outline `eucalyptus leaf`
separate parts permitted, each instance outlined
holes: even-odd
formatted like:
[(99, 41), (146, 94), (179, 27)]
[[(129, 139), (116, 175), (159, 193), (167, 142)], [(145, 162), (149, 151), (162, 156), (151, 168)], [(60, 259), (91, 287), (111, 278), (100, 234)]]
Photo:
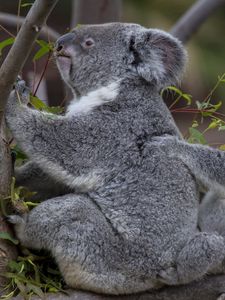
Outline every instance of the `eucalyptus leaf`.
[(20, 244), (18, 243), (20, 242), (9, 234), (10, 233), (4, 232), (0, 232), (0, 239), (4, 239), (9, 241), (16, 245)]
[(6, 39), (1, 42), (0, 43), (0, 57), (2, 55), (2, 51), (5, 47), (13, 44), (15, 40), (16, 39), (12, 37), (7, 39)]

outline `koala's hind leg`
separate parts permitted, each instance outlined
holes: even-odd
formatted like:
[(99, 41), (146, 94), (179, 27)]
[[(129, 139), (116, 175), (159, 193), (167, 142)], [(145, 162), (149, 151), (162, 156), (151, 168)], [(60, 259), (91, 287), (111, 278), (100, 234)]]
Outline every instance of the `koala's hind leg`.
[(115, 233), (110, 223), (105, 217), (95, 203), (90, 200), (86, 195), (67, 194), (61, 197), (53, 198), (42, 203), (36, 207), (28, 214), (22, 217), (16, 216), (11, 216), (9, 220), (14, 224), (17, 237), (23, 245), (29, 248), (49, 250), (55, 259), (66, 282), (70, 287), (83, 289), (103, 293), (115, 294), (132, 292), (127, 286), (135, 288), (134, 282), (130, 283), (128, 279), (119, 270), (124, 270), (123, 244)]
[(225, 195), (223, 196), (222, 196), (215, 191), (209, 191), (202, 200), (199, 210), (198, 224), (201, 231), (215, 233), (219, 234), (225, 238)]
[(225, 242), (223, 237), (218, 235), (204, 232), (198, 233), (189, 240), (178, 254), (173, 266), (165, 270), (161, 271), (159, 275), (162, 281), (163, 282), (170, 285), (183, 284), (190, 282), (196, 279), (200, 278), (205, 275), (213, 269), (217, 269), (220, 265), (221, 266), (225, 257)]
[[(219, 234), (225, 238), (225, 195), (223, 195), (213, 190), (208, 192), (202, 200), (199, 210), (199, 215), (198, 222), (200, 230), (203, 231), (211, 233)], [(221, 273), (225, 273), (225, 258), (223, 262), (220, 266), (216, 268), (210, 269), (210, 273), (218, 274)]]

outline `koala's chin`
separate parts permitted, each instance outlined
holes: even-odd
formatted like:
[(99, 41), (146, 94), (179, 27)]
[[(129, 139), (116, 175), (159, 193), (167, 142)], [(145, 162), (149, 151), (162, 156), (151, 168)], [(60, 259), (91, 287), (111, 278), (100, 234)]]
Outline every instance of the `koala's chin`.
[(71, 58), (67, 56), (59, 55), (58, 56), (57, 54), (56, 59), (57, 66), (59, 70), (61, 75), (65, 82), (68, 82), (70, 79), (70, 75), (69, 77), (71, 66)]

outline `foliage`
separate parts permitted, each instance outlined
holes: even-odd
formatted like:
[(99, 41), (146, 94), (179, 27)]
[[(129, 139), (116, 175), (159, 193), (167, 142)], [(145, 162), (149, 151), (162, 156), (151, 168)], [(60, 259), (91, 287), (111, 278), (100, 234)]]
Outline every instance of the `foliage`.
[[(8, 267), (8, 272), (0, 275), (7, 278), (9, 281), (8, 285), (1, 291), (4, 295), (0, 297), (0, 299), (10, 299), (18, 294), (22, 295), (25, 300), (29, 300), (32, 295), (37, 294), (42, 300), (44, 297), (44, 293), (50, 292), (52, 293), (60, 291), (65, 292), (63, 289), (64, 283), (59, 271), (51, 258), (48, 254), (40, 252), (35, 253), (35, 254), (20, 246), (19, 247), (21, 254), (15, 261), (10, 261)], [(37, 205), (38, 205), (38, 201), (33, 202), (32, 197), (35, 193), (22, 186), (15, 186), (15, 177), (12, 180), (10, 196), (8, 198), (1, 201), (1, 210), (6, 217), (9, 213), (6, 211), (4, 202), (10, 200), (11, 205), (17, 213), (25, 213)], [(6, 232), (0, 232), (0, 239), (4, 239), (18, 246), (19, 241)], [(20, 154), (18, 159), (20, 161), (24, 156)], [(17, 149), (18, 153), (22, 152)]]
[[(177, 112), (186, 113), (192, 113), (195, 115), (192, 121), (192, 124), (188, 130), (188, 134), (184, 137), (191, 143), (208, 144), (205, 135), (209, 130), (217, 129), (219, 131), (225, 130), (225, 114), (218, 112), (222, 105), (222, 101), (215, 103), (213, 97), (215, 92), (220, 85), (225, 83), (225, 72), (222, 76), (218, 76), (218, 80), (206, 98), (202, 101), (195, 101), (194, 104), (195, 107), (191, 107), (193, 102), (191, 95), (183, 93), (182, 91), (174, 87), (169, 87), (166, 89), (175, 93), (175, 99), (169, 107), (172, 113), (179, 113)], [(181, 100), (186, 102), (186, 106), (180, 108), (175, 108), (173, 107), (181, 101)], [(206, 128), (202, 131), (200, 127), (208, 122)], [(223, 150), (225, 149), (225, 145), (220, 145), (219, 149)], [(165, 94), (165, 91), (161, 92)]]
[(8, 285), (4, 289), (5, 295), (1, 296), (0, 299), (4, 300), (11, 299), (14, 295), (20, 294), (26, 300), (30, 299), (33, 294), (38, 295), (42, 299), (44, 299), (44, 294), (48, 292), (55, 293), (59, 291), (64, 292), (63, 286), (64, 284), (59, 271), (56, 266), (48, 256), (36, 255), (25, 249), (23, 252), (23, 256), (19, 256), (16, 261), (10, 261), (8, 265), (9, 269), (5, 274), (0, 274), (2, 276), (6, 277), (9, 281)]

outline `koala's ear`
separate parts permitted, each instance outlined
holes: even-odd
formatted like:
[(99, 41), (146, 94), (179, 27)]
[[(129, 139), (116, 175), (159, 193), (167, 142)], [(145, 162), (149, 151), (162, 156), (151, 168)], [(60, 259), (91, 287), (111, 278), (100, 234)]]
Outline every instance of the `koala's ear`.
[(146, 81), (151, 82), (161, 88), (174, 83), (178, 80), (182, 73), (186, 60), (186, 53), (181, 43), (177, 39), (173, 37), (169, 34), (163, 31), (155, 29), (145, 29), (135, 33), (131, 36), (130, 41), (129, 49), (133, 58), (131, 60), (131, 64), (133, 69), (137, 72), (139, 76), (145, 79)]

